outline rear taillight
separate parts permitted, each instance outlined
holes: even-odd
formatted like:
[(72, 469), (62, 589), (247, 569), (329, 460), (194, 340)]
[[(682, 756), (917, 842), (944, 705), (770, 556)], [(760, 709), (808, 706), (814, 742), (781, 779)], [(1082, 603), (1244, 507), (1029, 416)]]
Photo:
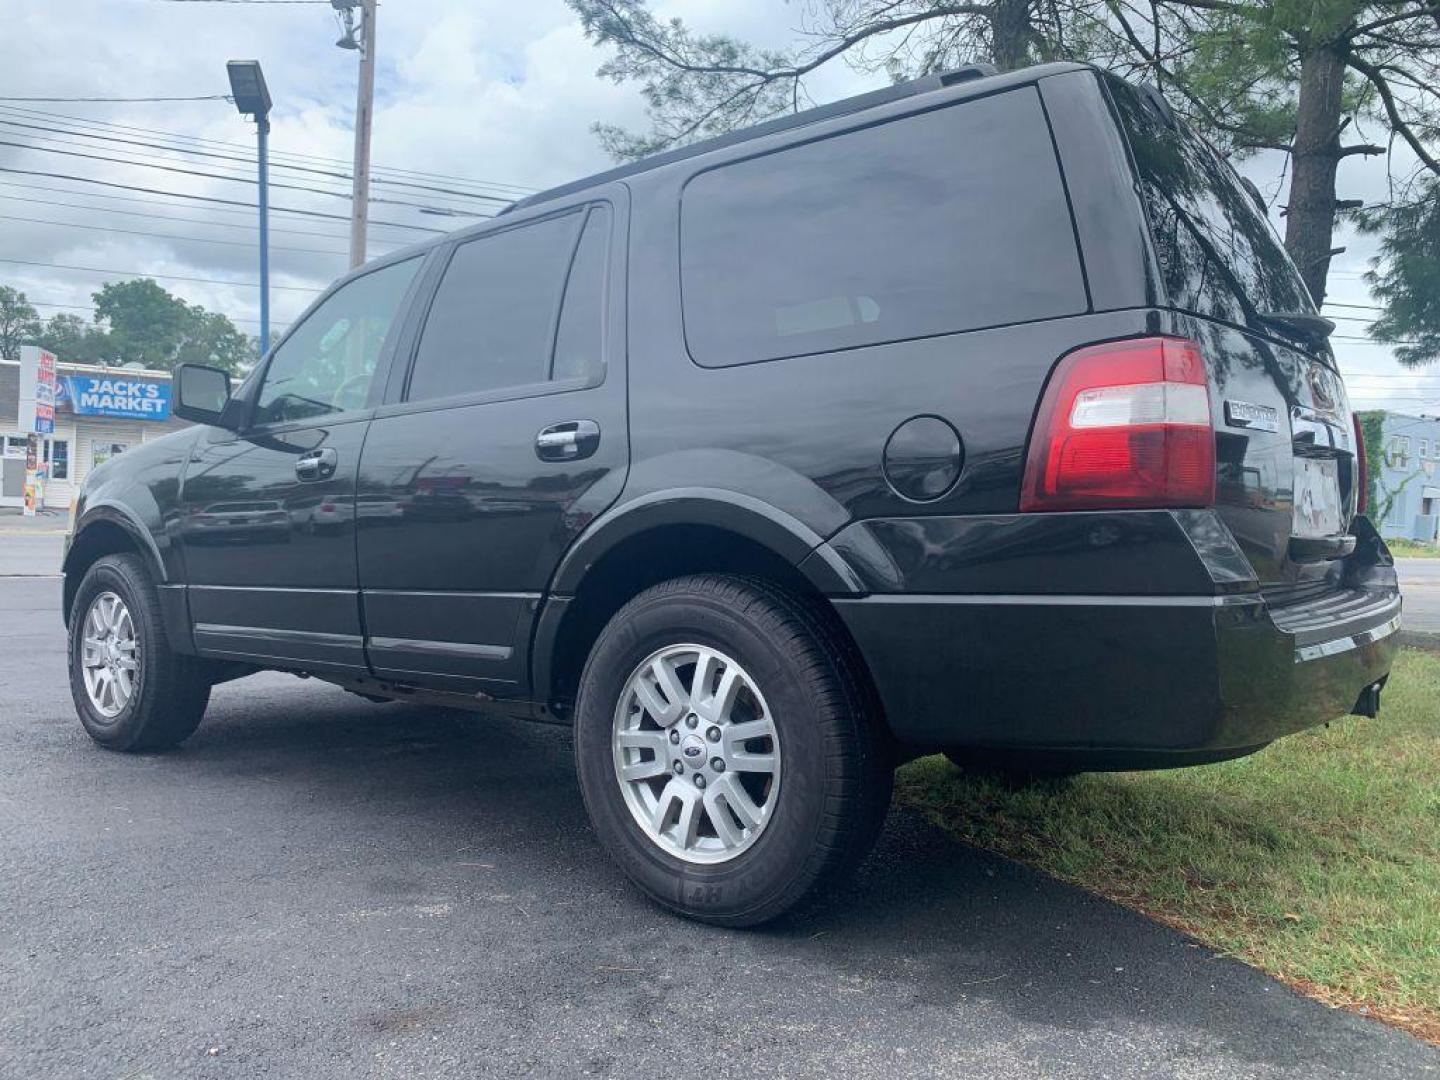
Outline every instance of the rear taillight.
[(1356, 442), (1355, 465), (1357, 491), (1356, 506), (1356, 514), (1365, 514), (1368, 508), (1368, 476), (1367, 453), (1364, 438), (1363, 424), (1358, 413), (1352, 413), (1352, 420)]
[(1215, 500), (1215, 440), (1205, 362), (1198, 345), (1185, 339), (1155, 337), (1112, 342), (1085, 347), (1062, 358), (1049, 382), (1032, 433), (1019, 508), (1026, 512), (1123, 508), (1204, 507)]

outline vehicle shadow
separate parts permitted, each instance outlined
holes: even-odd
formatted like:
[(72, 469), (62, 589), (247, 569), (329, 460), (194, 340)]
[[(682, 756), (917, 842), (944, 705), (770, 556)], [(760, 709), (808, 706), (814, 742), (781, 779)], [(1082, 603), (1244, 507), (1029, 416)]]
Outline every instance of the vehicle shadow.
[[(720, 966), (731, 968), (741, 995), (740, 972), (760, 966), (781, 992), (814, 1005), (817, 994), (832, 1017), (889, 1015), (935, 1028), (937, 1016), (993, 1029), (1022, 1020), (1034, 1053), (1062, 1060), (1088, 1038), (1128, 1039), (1137, 1032), (1164, 1030), (1174, 1075), (1186, 1059), (1214, 1063), (1217, 1053), (1233, 1062), (1344, 1075), (1349, 1058), (1363, 1075), (1387, 1075), (1413, 1072), (1414, 1042), (1400, 1033), (1305, 1000), (1261, 974), (1123, 908), (954, 840), (903, 808), (894, 808), (879, 843), (854, 880), (762, 930), (731, 931), (685, 923), (647, 902), (613, 869), (591, 834), (573, 774), (569, 733), (562, 729), (396, 704), (373, 706), (319, 684), (299, 694), (282, 683), (285, 707), (270, 707), (273, 682), (253, 693), (241, 682), (218, 690), (212, 714), (189, 744), (165, 759), (162, 772), (189, 788), (261, 785), (267, 796), (300, 808), (288, 843), (306, 844), (305, 814), (338, 821), (374, 856), (354, 874), (355, 907), (371, 909), (496, 894), (520, 911), (512, 933), (541, 942), (518, 950), (527, 957), (490, 980), (490, 994), (564, 978), (573, 1008), (603, 1001), (620, 989), (639, 1013), (663, 1008), (653, 981), (656, 962), (681, 973), (689, 963), (704, 963), (714, 992)], [(311, 842), (330, 845), (320, 831)]]

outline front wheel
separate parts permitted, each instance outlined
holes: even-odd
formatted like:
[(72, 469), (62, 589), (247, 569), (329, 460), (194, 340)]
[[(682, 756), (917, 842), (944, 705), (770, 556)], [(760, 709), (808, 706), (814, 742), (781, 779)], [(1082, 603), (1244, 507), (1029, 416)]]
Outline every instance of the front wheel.
[(771, 919), (851, 869), (872, 845), (888, 806), (894, 770), (881, 726), (852, 653), (816, 604), (768, 582), (730, 575), (697, 575), (662, 583), (635, 597), (603, 629), (582, 675), (577, 711), (576, 764), (584, 800), (601, 841), (637, 885), (658, 902), (684, 915), (724, 925), (751, 925)]
[(69, 672), (72, 695), (82, 725), (98, 745), (121, 751), (159, 750), (177, 745), (195, 731), (207, 706), (211, 685), (205, 663), (200, 659), (175, 653), (166, 640), (156, 588), (142, 559), (129, 553), (106, 556), (89, 568), (77, 591), (69, 625)]

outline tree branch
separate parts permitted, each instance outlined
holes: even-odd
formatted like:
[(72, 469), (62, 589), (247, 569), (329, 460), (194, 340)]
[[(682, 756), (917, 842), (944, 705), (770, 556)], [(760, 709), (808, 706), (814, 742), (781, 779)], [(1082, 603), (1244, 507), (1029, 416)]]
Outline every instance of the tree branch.
[(640, 35), (628, 18), (607, 0), (596, 0), (625, 31), (624, 41), (677, 70), (695, 74), (750, 76), (763, 84), (802, 77), (869, 38), (930, 20), (961, 15), (990, 15), (993, 9), (989, 4), (938, 4), (916, 14), (873, 22), (843, 37), (805, 62), (769, 71), (742, 65), (694, 64), (666, 52)]
[(1440, 161), (1432, 156), (1406, 120), (1401, 115), (1392, 90), (1380, 68), (1352, 54), (1347, 56), (1346, 64), (1366, 77), (1380, 97), (1387, 116), (1393, 129), (1399, 133), (1419, 159), (1433, 172), (1440, 176)]
[(1399, 13), (1361, 25), (1351, 28), (1343, 35), (1345, 39), (1352, 39), (1357, 36), (1368, 33), (1392, 24), (1416, 18), (1435, 17), (1440, 17), (1440, 5), (1411, 10)]

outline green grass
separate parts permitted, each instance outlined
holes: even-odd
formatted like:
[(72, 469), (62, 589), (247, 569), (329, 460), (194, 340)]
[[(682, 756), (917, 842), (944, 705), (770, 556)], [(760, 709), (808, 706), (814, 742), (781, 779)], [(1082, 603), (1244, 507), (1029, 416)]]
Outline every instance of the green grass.
[(1407, 650), (1397, 662), (1377, 721), (1351, 717), (1284, 739), (1243, 760), (1166, 772), (1097, 774), (1015, 790), (987, 777), (963, 774), (940, 756), (905, 766), (897, 777), (897, 796), (966, 841), (1004, 854), (1156, 917), (1331, 1004), (1360, 1009), (1440, 1043), (1440, 656)]
[(1397, 557), (1407, 557), (1440, 558), (1440, 545), (1403, 539), (1391, 539), (1386, 542), (1392, 554)]

